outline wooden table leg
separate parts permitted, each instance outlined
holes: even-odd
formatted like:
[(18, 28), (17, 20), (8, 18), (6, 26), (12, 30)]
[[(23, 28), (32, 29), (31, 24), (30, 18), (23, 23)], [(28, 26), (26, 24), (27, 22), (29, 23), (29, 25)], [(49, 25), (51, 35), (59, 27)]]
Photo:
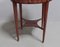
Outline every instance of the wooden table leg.
[(45, 36), (46, 28), (47, 19), (48, 9), (49, 2), (45, 3), (43, 3), (42, 6), (42, 27), (44, 28), (43, 31), (43, 36), (42, 43), (44, 43)]
[(20, 21), (21, 28), (22, 30), (23, 26), (22, 19), (23, 21), (22, 16), (22, 4), (19, 4), (20, 14)]
[(19, 37), (18, 26), (18, 19), (17, 8), (17, 4), (14, 2), (12, 2), (13, 4), (14, 15), (15, 21), (16, 31), (17, 37), (17, 41), (19, 41)]

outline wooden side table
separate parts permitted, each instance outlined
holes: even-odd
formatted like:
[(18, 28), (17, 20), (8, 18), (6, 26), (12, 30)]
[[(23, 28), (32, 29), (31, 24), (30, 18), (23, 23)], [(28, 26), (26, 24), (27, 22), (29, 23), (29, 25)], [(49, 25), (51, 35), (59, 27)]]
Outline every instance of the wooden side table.
[[(23, 27), (27, 27), (25, 26), (32, 27), (37, 27), (41, 29), (42, 31), (43, 29), (43, 31), (42, 44), (44, 41), (46, 29), (47, 17), (48, 9), (49, 1), (52, 1), (50, 0), (12, 0), (14, 13), (15, 20), (16, 28), (17, 40), (18, 41), (19, 41), (19, 37), (18, 26), (18, 20), (17, 7), (17, 2), (19, 4), (20, 12), (20, 21), (21, 29), (23, 29)], [(37, 25), (37, 22), (41, 19), (35, 20), (27, 20), (22, 18), (22, 4), (39, 4), (42, 3), (42, 15), (41, 22), (42, 20), (41, 25), (41, 27)], [(25, 24), (23, 26), (22, 22), (23, 24), (23, 20), (25, 20)]]

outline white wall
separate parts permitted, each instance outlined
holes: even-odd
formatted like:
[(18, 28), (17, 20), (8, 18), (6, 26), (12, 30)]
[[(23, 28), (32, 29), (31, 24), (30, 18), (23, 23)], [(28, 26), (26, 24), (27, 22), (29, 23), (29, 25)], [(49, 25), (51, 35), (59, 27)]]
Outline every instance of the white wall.
[[(13, 18), (13, 11), (12, 2), (9, 0), (0, 0), (0, 21), (5, 20), (12, 20)], [(39, 3), (38, 5), (36, 4), (34, 5), (23, 5), (23, 17), (27, 18), (26, 17), (28, 18), (26, 19), (36, 19), (41, 18), (38, 16), (41, 16), (41, 7), (42, 7)], [(52, 0), (50, 3), (49, 7), (49, 11), (48, 16), (49, 21), (60, 21), (60, 8), (59, 3), (60, 5), (60, 0)], [(33, 16), (33, 17), (32, 18), (32, 16)]]

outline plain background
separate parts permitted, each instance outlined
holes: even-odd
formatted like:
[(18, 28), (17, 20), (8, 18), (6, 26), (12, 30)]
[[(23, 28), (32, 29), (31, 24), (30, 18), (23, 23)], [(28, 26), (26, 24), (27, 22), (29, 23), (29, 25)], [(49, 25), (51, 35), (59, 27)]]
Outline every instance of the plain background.
[[(23, 38), (23, 40), (22, 38), (20, 43), (20, 40), (17, 44), (16, 40), (14, 41), (13, 39), (9, 39), (12, 37), (9, 38), (9, 34), (8, 36), (6, 35), (7, 33), (6, 34), (1, 31), (3, 31), (2, 28), (3, 24), (9, 21), (13, 21), (14, 19), (13, 13), (13, 9), (12, 2), (9, 0), (0, 0), (0, 47), (58, 47), (60, 46), (60, 0), (52, 0), (49, 5), (48, 19), (47, 28), (47, 33), (46, 31), (47, 36), (46, 34), (46, 40), (44, 45), (42, 46), (41, 46), (39, 41), (38, 43), (36, 40), (30, 38), (33, 38), (29, 36)], [(34, 4), (31, 5), (23, 4), (23, 18), (28, 19), (32, 20), (30, 19), (34, 20), (35, 19), (39, 19), (41, 16), (41, 11), (42, 7), (41, 9), (42, 5), (41, 4), (37, 4), (33, 5)], [(35, 31), (35, 34), (36, 34), (37, 29), (36, 31), (36, 29), (32, 30)], [(40, 36), (38, 34), (40, 33), (37, 33), (37, 37), (38, 36)], [(18, 6), (18, 8), (19, 8), (19, 7)], [(18, 16), (18, 18), (19, 18), (19, 17)], [(39, 30), (38, 29), (38, 31), (39, 31)], [(7, 36), (7, 37), (6, 38), (6, 36)], [(34, 34), (34, 33), (33, 33), (33, 34)], [(36, 35), (35, 35), (35, 36), (36, 36)]]
[[(12, 8), (12, 4), (10, 0), (0, 0), (0, 20), (5, 20), (5, 19), (9, 19), (7, 17), (11, 16), (13, 14), (13, 8)], [(60, 17), (59, 17), (60, 13), (59, 13), (60, 11), (59, 11), (59, 8), (60, 8), (59, 4), (60, 4), (60, 1), (59, 0), (53, 0), (51, 1), (49, 6), (51, 6), (49, 7), (49, 16), (48, 16), (50, 21), (60, 21)], [(24, 15), (24, 12), (25, 12), (25, 15), (26, 13), (29, 13), (29, 17), (30, 15), (33, 15), (34, 18), (36, 15), (40, 15), (41, 13), (40, 12), (41, 11), (41, 6), (40, 5), (32, 5), (32, 6), (30, 5), (28, 8), (28, 5), (25, 6), (25, 5), (23, 5), (23, 14), (24, 16), (27, 17)], [(29, 12), (25, 12), (25, 10)], [(40, 10), (39, 12), (38, 10)], [(31, 12), (32, 14), (30, 14)], [(31, 7), (30, 6), (31, 6)], [(26, 9), (27, 9), (27, 10)], [(32, 11), (31, 10), (32, 10)], [(38, 16), (37, 17), (38, 17)], [(55, 19), (56, 18), (56, 19)]]

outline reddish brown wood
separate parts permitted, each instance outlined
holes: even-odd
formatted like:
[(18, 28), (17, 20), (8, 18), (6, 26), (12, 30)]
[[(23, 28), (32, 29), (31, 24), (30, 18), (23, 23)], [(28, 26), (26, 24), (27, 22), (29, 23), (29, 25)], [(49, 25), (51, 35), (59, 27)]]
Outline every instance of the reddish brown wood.
[(39, 28), (43, 30), (43, 28), (38, 25), (37, 22), (42, 19), (34, 20), (30, 20), (22, 19), (25, 20), (25, 25), (24, 23), (23, 27), (35, 27)]
[[(20, 17), (21, 29), (24, 27), (28, 26), (29, 27), (37, 27), (43, 30), (43, 34), (42, 43), (44, 42), (46, 29), (47, 17), (48, 12), (48, 8), (49, 2), (51, 0), (12, 0), (13, 4), (14, 13), (15, 17), (16, 28), (17, 40), (19, 40), (18, 25), (18, 24), (17, 20), (18, 22), (17, 14), (17, 4), (15, 3), (19, 3), (20, 13)], [(39, 4), (37, 3), (42, 3), (42, 23), (41, 27), (37, 25), (37, 22), (41, 19), (35, 20), (30, 20), (22, 19), (22, 4)], [(25, 24), (23, 26), (22, 24), (22, 20), (25, 20)]]
[(19, 41), (19, 37), (18, 26), (18, 18), (17, 9), (17, 5), (14, 1), (13, 3), (13, 6), (14, 12), (15, 24), (16, 28), (17, 40), (18, 41)]
[(22, 30), (23, 26), (22, 23), (23, 25), (22, 21), (23, 23), (22, 18), (22, 4), (19, 4), (20, 12), (20, 21), (21, 28)]
[(47, 17), (48, 12), (48, 8), (49, 2), (45, 3), (43, 3), (42, 7), (43, 5), (43, 12), (41, 13), (43, 13), (42, 17), (43, 15), (43, 21), (42, 19), (43, 23), (43, 29), (44, 27), (43, 31), (43, 35), (42, 44), (44, 42), (46, 29)]
[(35, 4), (47, 2), (52, 0), (11, 0), (18, 3), (27, 4)]
[(42, 17), (41, 26), (43, 29), (44, 23), (43, 25), (44, 21), (44, 4), (42, 4)]

